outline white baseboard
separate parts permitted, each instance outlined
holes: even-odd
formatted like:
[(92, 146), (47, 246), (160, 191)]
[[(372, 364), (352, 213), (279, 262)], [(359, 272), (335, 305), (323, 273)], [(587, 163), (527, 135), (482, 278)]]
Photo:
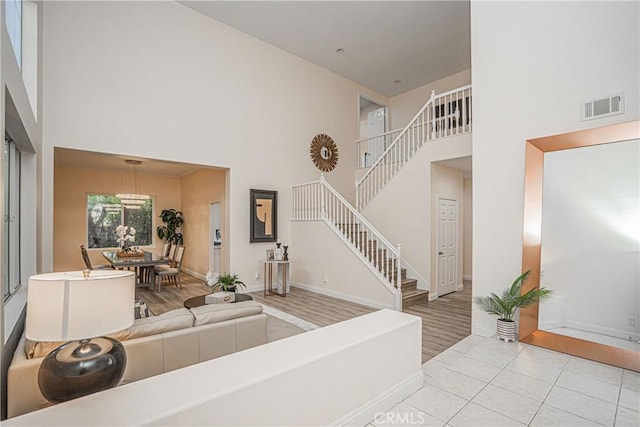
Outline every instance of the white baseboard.
[(463, 280), (470, 281), (472, 281), (472, 276), (470, 275), (463, 275)]
[(495, 329), (485, 325), (474, 325), (472, 328), (472, 334), (475, 335), (486, 337), (490, 337), (495, 335), (496, 334), (496, 330)]
[(205, 280), (205, 275), (185, 268), (182, 268), (182, 272), (183, 272), (198, 279)]
[(409, 378), (391, 388), (383, 394), (369, 401), (329, 425), (338, 426), (363, 426), (371, 423), (375, 418), (387, 419), (382, 417), (391, 409), (423, 387), (424, 383), (423, 371), (419, 371), (410, 376)]
[(290, 286), (296, 287), (324, 295), (346, 300), (352, 302), (371, 307), (380, 309), (387, 308), (392, 309), (394, 308), (392, 304), (385, 304), (381, 302), (364, 298), (317, 286), (292, 281)]
[(559, 320), (550, 320), (544, 321), (539, 319), (538, 324), (538, 329), (545, 330), (553, 329), (563, 327), (565, 323)]

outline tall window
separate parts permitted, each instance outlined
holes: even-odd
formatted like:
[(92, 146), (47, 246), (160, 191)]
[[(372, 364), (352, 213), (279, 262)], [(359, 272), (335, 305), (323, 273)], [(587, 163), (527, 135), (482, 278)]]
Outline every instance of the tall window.
[(21, 68), (22, 64), (22, 0), (5, 0), (5, 20), (10, 40), (19, 68)]
[(3, 164), (4, 184), (4, 225), (5, 229), (4, 250), (2, 262), (2, 272), (3, 292), (4, 300), (7, 300), (21, 286), (20, 277), (20, 197), (21, 155), (14, 142), (7, 136), (5, 136), (4, 147), (4, 160)]
[(114, 248), (118, 246), (116, 232), (116, 226), (123, 225), (135, 228), (136, 232), (133, 246), (147, 246), (153, 244), (153, 199), (141, 200), (135, 204), (126, 204), (120, 199), (114, 195), (96, 194), (89, 194), (87, 200), (88, 227), (87, 232), (88, 248)]

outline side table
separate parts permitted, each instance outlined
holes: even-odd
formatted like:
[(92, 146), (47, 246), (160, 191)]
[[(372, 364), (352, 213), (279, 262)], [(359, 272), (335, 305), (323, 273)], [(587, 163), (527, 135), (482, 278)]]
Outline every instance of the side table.
[[(290, 268), (291, 260), (285, 261), (268, 260), (263, 259), (259, 261), (264, 262), (264, 296), (273, 295), (278, 295), (284, 298), (289, 291), (290, 293)], [(276, 289), (274, 292), (274, 277), (275, 275)], [(274, 275), (274, 264), (276, 267), (276, 272)]]

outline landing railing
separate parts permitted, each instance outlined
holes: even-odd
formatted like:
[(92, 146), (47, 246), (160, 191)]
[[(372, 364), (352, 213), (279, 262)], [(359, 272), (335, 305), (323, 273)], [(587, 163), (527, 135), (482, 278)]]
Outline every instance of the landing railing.
[(401, 273), (402, 264), (401, 255), (401, 245), (395, 247), (377, 230), (321, 176), (320, 180), (292, 186), (293, 196), (292, 203), (293, 207), (291, 220), (296, 221), (324, 221), (352, 250), (389, 291), (395, 296), (395, 308), (401, 311), (402, 299), (400, 285), (402, 280)]
[(372, 166), (382, 155), (385, 151), (402, 131), (402, 129), (390, 131), (382, 134), (362, 139), (356, 140), (358, 151), (358, 167), (363, 168)]
[[(371, 167), (356, 184), (356, 207), (358, 211), (363, 209), (373, 198), (398, 172), (415, 154), (428, 141), (472, 132), (472, 123), (471, 84), (460, 88), (437, 95), (432, 90), (431, 97), (404, 129), (358, 141), (359, 156), (368, 159)], [(388, 143), (390, 137), (386, 135), (396, 135), (392, 142)], [(364, 160), (362, 166), (369, 166)]]

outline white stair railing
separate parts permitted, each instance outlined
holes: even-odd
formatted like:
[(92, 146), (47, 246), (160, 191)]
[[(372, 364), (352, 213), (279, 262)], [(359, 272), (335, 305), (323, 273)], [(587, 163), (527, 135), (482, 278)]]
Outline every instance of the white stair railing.
[(363, 168), (372, 166), (382, 155), (385, 151), (393, 142), (403, 129), (399, 129), (374, 136), (356, 140), (358, 151), (358, 168)]
[[(437, 95), (432, 90), (431, 97), (404, 129), (387, 133), (396, 135), (394, 139), (376, 159), (371, 161), (371, 167), (360, 180), (356, 181), (356, 204), (357, 210), (362, 210), (373, 198), (399, 171), (427, 141), (472, 132), (471, 84)], [(387, 138), (385, 134), (365, 139), (364, 143), (371, 141), (380, 141), (380, 138)], [(369, 145), (365, 148), (360, 146), (364, 141), (360, 139), (358, 146), (359, 156), (364, 156), (361, 151), (369, 149)]]
[(395, 247), (379, 232), (321, 176), (320, 180), (292, 186), (293, 195), (292, 202), (293, 207), (291, 220), (296, 221), (324, 221), (361, 260), (380, 281), (394, 296), (395, 309), (402, 310), (401, 277), (402, 262), (400, 245)]

